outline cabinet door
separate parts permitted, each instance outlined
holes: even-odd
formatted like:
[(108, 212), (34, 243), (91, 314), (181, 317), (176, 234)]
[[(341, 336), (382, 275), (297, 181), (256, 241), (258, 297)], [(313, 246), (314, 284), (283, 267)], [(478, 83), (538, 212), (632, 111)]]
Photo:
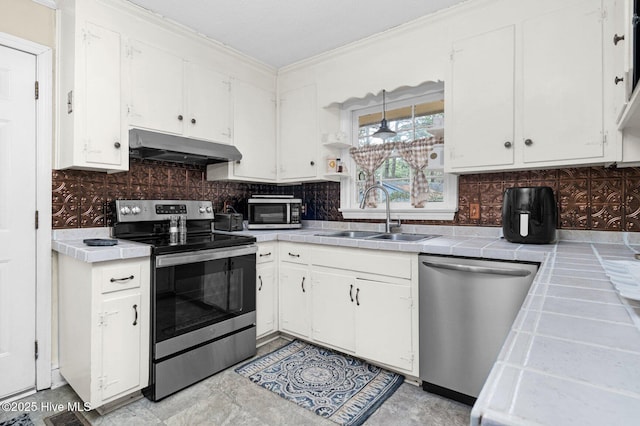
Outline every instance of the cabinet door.
[(356, 352), (359, 356), (386, 364), (409, 370), (413, 365), (412, 324), (412, 304), (411, 293), (409, 285), (401, 285), (380, 281), (367, 280), (358, 278), (356, 282)]
[(284, 179), (312, 178), (317, 176), (318, 122), (316, 95), (316, 88), (314, 84), (282, 93), (280, 97), (280, 137), (279, 178)]
[(355, 307), (356, 281), (354, 277), (328, 273), (312, 271), (312, 296), (311, 301), (312, 323), (312, 338), (317, 341), (331, 345), (351, 352), (355, 350)]
[(289, 332), (304, 337), (309, 337), (309, 326), (308, 295), (310, 291), (310, 284), (307, 275), (307, 268), (282, 263), (280, 266), (279, 276), (280, 316), (280, 323), (282, 331)]
[(256, 335), (260, 337), (276, 330), (277, 295), (276, 286), (275, 267), (273, 262), (265, 264), (258, 265), (256, 269), (257, 282), (256, 283)]
[(234, 108), (234, 114), (233, 124), (234, 134), (233, 143), (243, 155), (242, 161), (234, 163), (234, 176), (241, 177), (272, 180), (276, 180), (276, 112), (275, 93), (262, 89), (241, 81), (235, 81), (233, 86)]
[(603, 88), (602, 17), (600, 0), (587, 0), (577, 2), (554, 12), (528, 20), (523, 23), (523, 108), (522, 112), (523, 128), (523, 162), (536, 162), (596, 158), (604, 156), (603, 135)]
[(450, 107), (447, 111), (447, 139), (444, 148), (449, 152), (445, 162), (448, 169), (454, 170), (469, 167), (511, 165), (514, 160), (514, 49), (515, 31), (513, 25), (456, 42), (453, 45), (452, 66), (451, 95)]
[(178, 134), (182, 134), (185, 115), (183, 100), (183, 63), (182, 59), (160, 49), (139, 41), (132, 40), (128, 53), (130, 57), (129, 61), (131, 85), (131, 91), (129, 105), (129, 124), (133, 127), (138, 127)]
[(132, 389), (140, 385), (141, 317), (145, 313), (141, 306), (141, 297), (140, 292), (124, 295), (117, 292), (102, 300), (102, 328), (101, 337), (102, 373), (100, 378), (102, 385), (102, 400), (106, 400)]
[(85, 84), (84, 99), (74, 99), (75, 106), (79, 109), (84, 109), (85, 119), (81, 123), (85, 156), (84, 160), (88, 163), (102, 164), (116, 167), (121, 166), (124, 158), (128, 158), (128, 141), (126, 130), (122, 133), (121, 114), (121, 45), (120, 34), (87, 22), (83, 46), (84, 50), (84, 62)]
[(185, 71), (186, 102), (185, 109), (187, 113), (184, 118), (185, 122), (185, 135), (199, 139), (207, 140), (224, 143), (230, 143), (231, 139), (230, 122), (230, 82), (229, 77), (194, 63), (185, 62)]

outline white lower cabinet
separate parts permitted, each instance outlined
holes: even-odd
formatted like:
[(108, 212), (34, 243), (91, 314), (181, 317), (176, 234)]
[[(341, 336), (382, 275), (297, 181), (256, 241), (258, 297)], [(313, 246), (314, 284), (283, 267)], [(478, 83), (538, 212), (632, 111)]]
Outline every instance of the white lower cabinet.
[(277, 297), (278, 293), (277, 289), (276, 270), (276, 248), (274, 243), (259, 243), (258, 247), (256, 271), (256, 334), (258, 338), (262, 337), (271, 333), (277, 331)]
[(418, 313), (413, 301), (417, 299), (417, 254), (291, 243), (280, 243), (279, 283), (280, 299), (280, 330), (305, 339), (403, 372), (414, 376), (418, 376), (418, 335), (417, 331)]
[(413, 307), (410, 283), (396, 284), (383, 279), (379, 281), (357, 278), (356, 283), (356, 353), (364, 358), (370, 359), (406, 370), (412, 370), (414, 347), (412, 337), (412, 311)]
[(310, 292), (310, 284), (308, 278), (308, 267), (282, 262), (279, 267), (280, 321), (280, 329), (285, 332), (301, 337), (306, 338), (310, 336), (310, 320), (309, 316)]
[(59, 347), (59, 357), (60, 373), (84, 402), (90, 403), (92, 409), (126, 396), (147, 386), (149, 375), (149, 350), (150, 326), (149, 307), (150, 295), (149, 290), (149, 258), (142, 258), (92, 263), (86, 263), (61, 254), (58, 259)]
[(356, 339), (355, 321), (356, 311), (355, 307), (356, 279), (352, 276), (332, 273), (312, 271), (312, 322), (313, 326), (312, 337), (315, 341), (331, 345), (337, 348), (351, 352), (356, 349)]

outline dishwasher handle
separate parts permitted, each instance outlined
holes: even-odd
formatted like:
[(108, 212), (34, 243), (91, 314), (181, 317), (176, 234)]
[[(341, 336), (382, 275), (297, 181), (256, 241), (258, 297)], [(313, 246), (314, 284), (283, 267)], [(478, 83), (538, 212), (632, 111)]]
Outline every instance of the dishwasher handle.
[(424, 261), (422, 261), (422, 264), (429, 267), (452, 270), (457, 271), (489, 274), (509, 276), (525, 277), (531, 274), (530, 271), (522, 269), (510, 269), (490, 267), (473, 266), (469, 265), (439, 263)]

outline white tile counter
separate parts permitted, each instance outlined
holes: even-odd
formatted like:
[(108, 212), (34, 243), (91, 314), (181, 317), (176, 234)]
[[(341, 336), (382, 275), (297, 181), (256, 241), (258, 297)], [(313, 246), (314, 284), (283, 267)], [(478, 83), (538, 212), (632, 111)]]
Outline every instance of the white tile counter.
[[(541, 262), (541, 267), (506, 340), (499, 356), (472, 411), (471, 425), (623, 425), (638, 424), (640, 417), (640, 303), (619, 297), (605, 273), (601, 261), (606, 260), (631, 260), (635, 252), (640, 252), (640, 233), (617, 233), (578, 231), (560, 231), (561, 243), (546, 245), (526, 245), (510, 243), (500, 238), (499, 228), (448, 227), (444, 226), (403, 226), (403, 232), (438, 234), (442, 237), (416, 243), (361, 240), (328, 237), (324, 235), (341, 229), (382, 230), (377, 224), (324, 222), (311, 224), (322, 227), (294, 230), (260, 231), (242, 231), (234, 233), (255, 236), (258, 242), (275, 240), (386, 250)], [(53, 242), (55, 250), (94, 259), (102, 257), (76, 239)], [(126, 250), (144, 256), (141, 245), (122, 241), (117, 256), (124, 256)]]
[(88, 228), (86, 229), (56, 230), (52, 231), (52, 250), (81, 261), (89, 263), (141, 257), (149, 257), (151, 253), (151, 249), (149, 245), (123, 240), (118, 240), (118, 244), (113, 246), (88, 246), (83, 241), (84, 239), (95, 238), (109, 238), (109, 228)]
[(276, 240), (378, 249), (541, 262), (541, 267), (519, 314), (472, 412), (471, 425), (625, 425), (638, 424), (640, 417), (640, 302), (621, 298), (615, 291), (601, 265), (602, 260), (630, 260), (635, 252), (640, 252), (640, 235), (581, 231), (560, 231), (561, 242), (549, 245), (524, 245), (510, 243), (498, 237), (499, 229), (435, 227), (404, 227), (403, 232), (436, 233), (444, 236), (418, 243), (357, 240), (322, 236), (336, 229), (306, 229), (295, 231), (244, 231), (261, 241)]

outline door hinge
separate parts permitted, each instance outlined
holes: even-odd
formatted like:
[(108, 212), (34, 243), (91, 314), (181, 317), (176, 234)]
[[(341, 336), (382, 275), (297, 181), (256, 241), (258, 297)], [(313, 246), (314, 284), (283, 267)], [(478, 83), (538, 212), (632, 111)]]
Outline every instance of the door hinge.
[(35, 212), (35, 229), (39, 229), (39, 212), (37, 209)]
[(35, 81), (35, 99), (38, 100), (39, 98), (39, 82), (37, 81)]
[(36, 340), (34, 343), (34, 355), (36, 361), (39, 357), (38, 341)]

